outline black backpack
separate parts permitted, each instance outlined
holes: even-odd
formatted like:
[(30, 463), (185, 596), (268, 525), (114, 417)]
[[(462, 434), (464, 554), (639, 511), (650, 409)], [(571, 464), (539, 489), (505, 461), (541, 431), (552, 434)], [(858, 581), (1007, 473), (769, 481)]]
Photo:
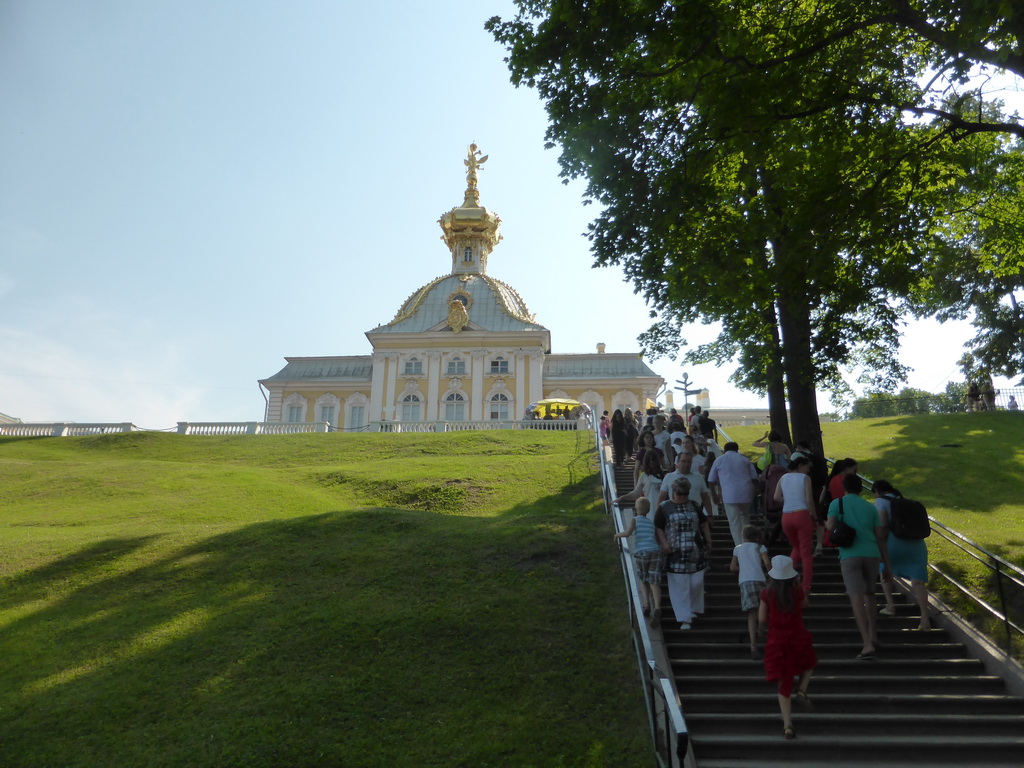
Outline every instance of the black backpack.
[(921, 502), (907, 498), (886, 496), (890, 503), (890, 530), (897, 538), (909, 540), (921, 540), (930, 536), (931, 530), (928, 515), (925, 507)]

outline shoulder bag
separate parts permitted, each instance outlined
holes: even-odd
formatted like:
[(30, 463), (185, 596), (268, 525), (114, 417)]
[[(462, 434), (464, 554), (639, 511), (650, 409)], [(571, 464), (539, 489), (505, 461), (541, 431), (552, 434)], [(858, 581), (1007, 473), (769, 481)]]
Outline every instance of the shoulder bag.
[(842, 548), (848, 548), (852, 546), (856, 537), (856, 529), (845, 523), (843, 519), (843, 499), (839, 498), (839, 514), (838, 519), (834, 519), (829, 530), (829, 536), (833, 545)]

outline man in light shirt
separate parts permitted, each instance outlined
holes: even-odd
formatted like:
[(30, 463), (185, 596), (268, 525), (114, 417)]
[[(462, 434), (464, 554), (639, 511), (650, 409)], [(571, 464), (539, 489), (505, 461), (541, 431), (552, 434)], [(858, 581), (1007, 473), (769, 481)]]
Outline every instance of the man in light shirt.
[(703, 507), (705, 513), (709, 519), (712, 515), (711, 497), (704, 478), (692, 469), (693, 454), (686, 451), (686, 444), (684, 441), (684, 452), (679, 455), (676, 464), (676, 471), (668, 473), (663, 480), (658, 500), (658, 506), (669, 499), (673, 481), (679, 477), (686, 477), (690, 484), (689, 500)]
[(715, 460), (710, 469), (708, 481), (712, 487), (717, 486), (729, 521), (730, 531), (736, 547), (743, 543), (742, 530), (749, 522), (749, 512), (759, 489), (759, 482), (756, 469), (750, 460), (738, 452), (738, 443), (730, 442), (724, 446), (722, 455)]

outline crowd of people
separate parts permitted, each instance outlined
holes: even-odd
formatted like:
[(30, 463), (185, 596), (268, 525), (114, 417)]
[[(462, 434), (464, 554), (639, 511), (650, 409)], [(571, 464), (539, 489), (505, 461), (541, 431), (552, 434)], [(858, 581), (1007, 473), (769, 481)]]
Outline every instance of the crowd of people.
[[(795, 738), (791, 702), (811, 710), (808, 686), (817, 662), (812, 636), (803, 625), (803, 610), (814, 601), (814, 562), (827, 551), (837, 549), (842, 576), (860, 640), (859, 661), (877, 658), (879, 617), (895, 616), (892, 577), (908, 579), (920, 616), (917, 630), (930, 630), (927, 584), (927, 547), (924, 539), (900, 538), (893, 533), (892, 517), (903, 496), (886, 480), (876, 481), (871, 488), (873, 503), (865, 498), (856, 460), (848, 457), (829, 465), (804, 441), (791, 448), (777, 432), (769, 431), (751, 446), (762, 454), (754, 462), (742, 454), (734, 441), (719, 447), (717, 425), (697, 408), (688, 415), (652, 413), (638, 423), (635, 413), (617, 411), (611, 416), (607, 435), (617, 467), (635, 456), (634, 489), (615, 500), (619, 505), (635, 501), (636, 515), (619, 537), (635, 536), (633, 553), (642, 587), (643, 613), (660, 625), (660, 587), (664, 576), (671, 606), (680, 630), (690, 630), (704, 612), (704, 574), (708, 570), (713, 544), (709, 525), (716, 514), (726, 517), (733, 542), (731, 571), (737, 574), (740, 608), (747, 616), (751, 658), (763, 658), (767, 681), (776, 681), (784, 738)], [(838, 519), (855, 531), (852, 541), (836, 548), (829, 537)], [(880, 610), (875, 597), (880, 578), (886, 601)], [(771, 547), (789, 550), (769, 559)]]

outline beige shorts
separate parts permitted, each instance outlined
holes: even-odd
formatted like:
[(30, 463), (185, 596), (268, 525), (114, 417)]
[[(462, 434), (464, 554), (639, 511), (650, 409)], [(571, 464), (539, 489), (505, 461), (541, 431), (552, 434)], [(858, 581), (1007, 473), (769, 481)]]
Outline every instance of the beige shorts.
[(847, 594), (853, 596), (869, 594), (874, 593), (879, 571), (880, 557), (864, 557), (850, 557), (841, 559), (841, 571)]

